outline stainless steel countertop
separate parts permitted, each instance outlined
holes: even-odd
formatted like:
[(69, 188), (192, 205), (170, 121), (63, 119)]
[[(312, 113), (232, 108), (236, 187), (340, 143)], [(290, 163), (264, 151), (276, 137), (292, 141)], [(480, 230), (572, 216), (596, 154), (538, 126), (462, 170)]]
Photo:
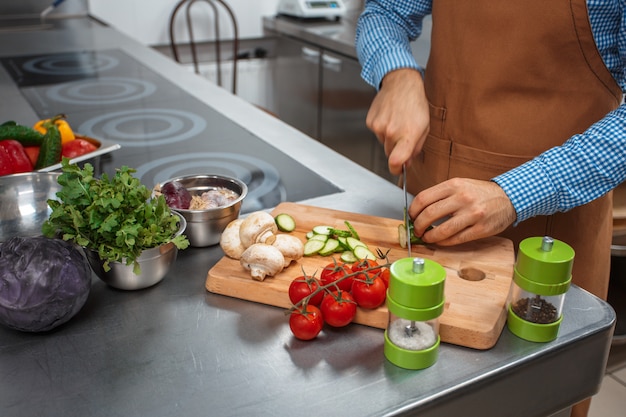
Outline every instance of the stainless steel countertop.
[[(223, 256), (219, 247), (182, 250), (174, 267), (161, 283), (145, 291), (116, 291), (94, 277), (92, 291), (84, 308), (71, 321), (47, 334), (28, 334), (0, 328), (0, 416), (26, 416), (228, 416), (339, 415), (372, 416), (395, 415), (539, 416), (553, 414), (598, 391), (603, 376), (616, 315), (608, 304), (574, 286), (567, 294), (559, 337), (553, 342), (541, 344), (520, 340), (505, 329), (495, 347), (485, 352), (443, 344), (436, 365), (421, 371), (408, 371), (393, 366), (383, 358), (383, 331), (358, 325), (336, 330), (327, 329), (319, 339), (306, 343), (293, 339), (281, 309), (208, 293), (204, 286), (208, 270)], [(130, 39), (115, 30), (83, 19), (65, 23), (55, 30), (0, 33), (0, 57), (29, 54), (119, 48), (128, 53), (249, 132), (297, 159), (345, 191), (304, 201), (308, 204), (401, 219), (403, 198), (401, 190), (266, 113), (184, 69), (157, 52)], [(37, 117), (5, 71), (0, 67), (1, 117), (29, 124)]]

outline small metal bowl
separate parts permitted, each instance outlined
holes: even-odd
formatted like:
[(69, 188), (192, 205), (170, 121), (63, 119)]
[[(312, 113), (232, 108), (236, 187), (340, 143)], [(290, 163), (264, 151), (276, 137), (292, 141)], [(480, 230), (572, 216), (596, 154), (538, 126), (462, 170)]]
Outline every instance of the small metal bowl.
[[(110, 270), (106, 272), (103, 267), (103, 262), (99, 256), (98, 252), (88, 248), (83, 248), (92, 269), (100, 279), (110, 286), (118, 289), (127, 290), (136, 290), (150, 287), (160, 282), (166, 275), (177, 258), (178, 249), (174, 244), (170, 242), (154, 248), (143, 250), (137, 260), (141, 269), (140, 275), (133, 272), (134, 264), (128, 265), (122, 262), (109, 262)], [(173, 211), (173, 214), (178, 216), (180, 221), (179, 228), (175, 236), (181, 235), (185, 230), (187, 224), (183, 216)]]
[(41, 228), (43, 224), (48, 218), (52, 211), (47, 204), (47, 199), (56, 199), (56, 194), (62, 187), (57, 183), (60, 172), (31, 172), (29, 173), (14, 174), (0, 177), (0, 242), (4, 242), (15, 236), (26, 237), (42, 235)]
[(247, 185), (241, 180), (231, 177), (219, 175), (199, 175), (183, 176), (166, 180), (161, 186), (169, 182), (177, 181), (193, 195), (200, 195), (204, 192), (214, 189), (227, 188), (239, 194), (238, 198), (227, 205), (203, 210), (192, 210), (172, 208), (183, 216), (187, 222), (187, 228), (185, 233), (192, 247), (204, 247), (218, 244), (223, 231), (230, 222), (238, 218), (242, 203), (248, 192)]

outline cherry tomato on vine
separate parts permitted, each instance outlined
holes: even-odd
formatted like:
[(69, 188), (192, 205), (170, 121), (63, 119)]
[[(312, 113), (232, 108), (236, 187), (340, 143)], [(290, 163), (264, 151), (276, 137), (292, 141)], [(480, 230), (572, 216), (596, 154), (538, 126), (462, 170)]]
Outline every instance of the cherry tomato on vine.
[[(356, 262), (351, 266), (351, 271), (354, 273), (370, 268), (376, 268), (379, 264), (374, 260), (367, 259), (363, 259)], [(380, 269), (371, 269), (371, 270), (358, 274), (353, 279), (359, 279), (363, 280), (367, 278), (367, 276), (372, 277), (378, 273)]]
[(322, 313), (318, 307), (311, 305), (307, 305), (305, 310), (301, 308), (292, 311), (289, 320), (289, 325), (293, 334), (297, 339), (304, 340), (311, 340), (317, 337), (317, 335), (321, 332), (324, 323)]
[[(334, 262), (325, 266), (320, 275), (320, 280), (323, 285), (327, 285), (331, 283), (339, 280), (352, 272), (349, 265), (345, 263), (341, 262)], [(349, 277), (337, 282), (337, 286), (342, 290), (346, 291), (350, 291), (352, 284), (352, 277)], [(333, 290), (332, 286), (330, 289)]]
[(378, 276), (373, 276), (366, 279), (360, 279), (356, 278), (353, 283), (351, 291), (354, 299), (359, 306), (366, 309), (375, 309), (384, 303), (386, 298), (386, 289), (384, 281)]
[(380, 277), (383, 281), (385, 285), (385, 289), (389, 287), (390, 271), (388, 268), (384, 268), (381, 270)]
[[(288, 291), (289, 299), (294, 305), (304, 298), (310, 295), (320, 287), (320, 283), (316, 278), (312, 277), (299, 276), (291, 282)], [(324, 296), (324, 291), (319, 291), (314, 296), (309, 299), (308, 304), (310, 305), (319, 306)]]
[(320, 306), (320, 309), (325, 322), (331, 326), (336, 327), (343, 327), (352, 322), (356, 313), (357, 305), (352, 295), (346, 291), (334, 291), (326, 294)]

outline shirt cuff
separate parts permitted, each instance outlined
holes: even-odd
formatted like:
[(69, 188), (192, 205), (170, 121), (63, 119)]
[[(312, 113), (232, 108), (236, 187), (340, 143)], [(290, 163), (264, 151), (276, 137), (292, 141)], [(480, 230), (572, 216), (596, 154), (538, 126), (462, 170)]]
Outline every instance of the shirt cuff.
[(386, 74), (392, 71), (403, 68), (408, 68), (418, 70), (424, 77), (424, 69), (416, 63), (412, 56), (404, 58), (397, 56), (391, 62), (384, 60), (381, 61), (372, 68), (372, 78), (373, 84), (379, 91), (382, 81)]
[(492, 179), (496, 183), (503, 189), (511, 201), (517, 214), (517, 218), (514, 225), (537, 215), (548, 215), (558, 211), (558, 202), (557, 191), (541, 163), (534, 159), (518, 167), (504, 173)]

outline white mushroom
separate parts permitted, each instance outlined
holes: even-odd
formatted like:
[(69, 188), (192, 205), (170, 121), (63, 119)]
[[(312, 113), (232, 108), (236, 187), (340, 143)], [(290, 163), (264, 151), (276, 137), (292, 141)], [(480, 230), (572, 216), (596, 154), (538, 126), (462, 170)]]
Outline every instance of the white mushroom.
[(240, 259), (241, 256), (245, 248), (241, 242), (240, 237), (240, 227), (243, 222), (243, 219), (239, 218), (230, 222), (223, 231), (220, 240), (220, 245), (226, 256), (235, 259)]
[(248, 247), (243, 253), (240, 259), (240, 264), (247, 270), (249, 270), (253, 279), (260, 281), (264, 280), (266, 276), (273, 276), (282, 271), (285, 262), (282, 254), (278, 248), (268, 244), (256, 243)]
[(286, 268), (292, 261), (296, 261), (302, 257), (304, 252), (304, 245), (302, 241), (297, 237), (292, 235), (282, 234), (278, 234), (272, 246), (276, 247), (280, 250), (284, 257), (284, 267)]
[(244, 247), (247, 248), (253, 244), (260, 243), (272, 244), (275, 240), (275, 236), (278, 230), (274, 219), (272, 215), (264, 211), (258, 211), (249, 214), (244, 220), (240, 227), (240, 240)]

